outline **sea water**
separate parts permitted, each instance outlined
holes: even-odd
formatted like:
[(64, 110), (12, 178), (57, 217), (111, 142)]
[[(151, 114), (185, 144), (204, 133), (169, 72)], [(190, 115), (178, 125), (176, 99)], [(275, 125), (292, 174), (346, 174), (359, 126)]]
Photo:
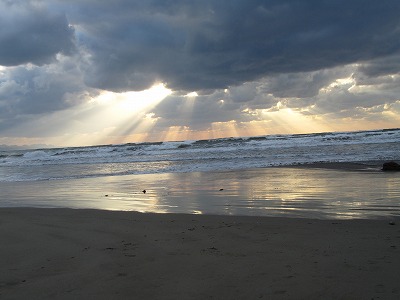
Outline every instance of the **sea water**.
[(0, 182), (47, 180), (142, 174), (216, 171), (235, 170), (276, 166), (306, 164), (318, 162), (360, 162), (373, 161), (400, 160), (400, 129), (385, 130), (288, 135), (277, 135), (242, 138), (230, 138), (206, 140), (150, 143), (131, 143), (119, 145), (108, 145), (84, 147), (57, 148), (26, 150), (12, 150), (0, 151)]
[(355, 171), (290, 168), (268, 168), (275, 166), (295, 166), (321, 162), (356, 162), (370, 164), (391, 160), (400, 161), (400, 129), (290, 135), (277, 135), (257, 137), (150, 143), (136, 143), (82, 147), (0, 151), (0, 206), (64, 207), (189, 213), (228, 214), (334, 218), (399, 216), (400, 190), (400, 177), (398, 173), (385, 173), (376, 168)]

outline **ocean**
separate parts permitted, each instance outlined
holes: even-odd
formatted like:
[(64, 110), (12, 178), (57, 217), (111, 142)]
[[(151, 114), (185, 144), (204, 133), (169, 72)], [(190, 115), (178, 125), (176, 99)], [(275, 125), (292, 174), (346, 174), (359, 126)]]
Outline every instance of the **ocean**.
[[(349, 189), (362, 185), (364, 189), (363, 197), (372, 201), (374, 205), (364, 204), (364, 216), (398, 215), (399, 211), (396, 201), (400, 204), (400, 178), (397, 174), (384, 175), (375, 165), (388, 160), (400, 161), (400, 129), (383, 130), (286, 135), (275, 135), (240, 138), (228, 138), (207, 140), (125, 144), (79, 147), (0, 151), (0, 206), (66, 207), (77, 208), (91, 208), (164, 212), (258, 215), (278, 215), (308, 217), (352, 217), (354, 210), (347, 214), (339, 211), (340, 205), (328, 206), (338, 199), (333, 197), (343, 189), (349, 194)], [(357, 163), (371, 166), (369, 172), (362, 171), (338, 174), (339, 170), (308, 170), (297, 166), (326, 162)], [(351, 201), (361, 201), (353, 192)], [(293, 168), (270, 168), (277, 166), (297, 167)], [(291, 187), (287, 187), (287, 178), (291, 179)], [(377, 182), (386, 189), (378, 189)], [(197, 204), (189, 203), (193, 197)], [(294, 173), (298, 177), (297, 181), (292, 178)], [(269, 180), (274, 185), (265, 186)], [(201, 202), (201, 197), (209, 199)], [(235, 186), (230, 182), (239, 182)], [(335, 192), (329, 187), (335, 186)], [(282, 194), (284, 185), (286, 192)]]

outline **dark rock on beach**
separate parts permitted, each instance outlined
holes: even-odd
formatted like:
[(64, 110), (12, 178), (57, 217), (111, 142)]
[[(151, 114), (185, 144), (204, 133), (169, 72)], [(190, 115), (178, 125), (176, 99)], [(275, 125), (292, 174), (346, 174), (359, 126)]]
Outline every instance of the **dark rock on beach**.
[(386, 162), (383, 164), (382, 171), (400, 171), (400, 164), (397, 163), (393, 161), (389, 162)]

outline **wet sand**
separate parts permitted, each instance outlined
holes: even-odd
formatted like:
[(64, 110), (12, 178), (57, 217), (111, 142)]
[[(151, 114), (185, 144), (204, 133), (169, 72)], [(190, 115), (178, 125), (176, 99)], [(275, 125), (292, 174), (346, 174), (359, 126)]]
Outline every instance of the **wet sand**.
[(400, 219), (384, 220), (321, 220), (286, 218), (253, 217), (171, 214), (147, 214), (93, 210), (14, 208), (0, 208), (0, 268), (0, 299), (400, 299), (399, 275), (400, 265)]
[(400, 172), (384, 172), (380, 170), (381, 164), (326, 163), (273, 168), (262, 168), (214, 172), (172, 173), (133, 175), (42, 181), (14, 182), (0, 182), (0, 207), (31, 207), (68, 208), (134, 211), (160, 213), (173, 213), (225, 215), (238, 215), (324, 219), (365, 218), (363, 219), (386, 218), (400, 215)]

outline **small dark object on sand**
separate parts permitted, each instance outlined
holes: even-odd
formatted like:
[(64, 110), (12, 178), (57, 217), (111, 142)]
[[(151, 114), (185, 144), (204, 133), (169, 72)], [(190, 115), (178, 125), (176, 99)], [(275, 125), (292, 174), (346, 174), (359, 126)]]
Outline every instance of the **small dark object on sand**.
[(382, 171), (400, 171), (400, 164), (397, 163), (393, 161), (389, 161), (391, 162), (386, 162), (383, 164)]
[(145, 194), (146, 192), (146, 190), (141, 191)]
[(222, 188), (220, 189), (219, 190), (219, 191), (223, 191), (225, 189)]
[(106, 194), (105, 197), (108, 197), (108, 194)]

